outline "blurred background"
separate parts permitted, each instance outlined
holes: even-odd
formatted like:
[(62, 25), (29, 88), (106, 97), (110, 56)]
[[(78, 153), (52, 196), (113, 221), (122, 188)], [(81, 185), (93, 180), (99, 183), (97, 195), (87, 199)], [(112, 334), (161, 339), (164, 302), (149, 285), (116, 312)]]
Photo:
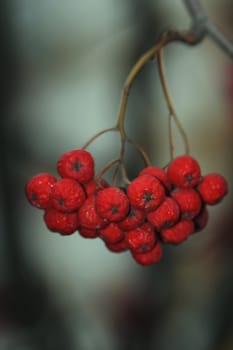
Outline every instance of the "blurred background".
[[(107, 251), (100, 240), (87, 240), (76, 234), (64, 237), (48, 231), (42, 219), (42, 213), (29, 205), (24, 194), (24, 185), (29, 178), (40, 172), (56, 173), (56, 161), (62, 153), (82, 146), (96, 131), (115, 125), (123, 83), (129, 71), (140, 55), (155, 43), (161, 30), (170, 27), (185, 29), (190, 26), (190, 19), (181, 0), (85, 0), (56, 1), (52, 0), (6, 0), (1, 6), (1, 131), (0, 235), (0, 349), (49, 350), (97, 350), (139, 349), (178, 350), (233, 350), (233, 232), (232, 192), (233, 176), (232, 150), (233, 142), (233, 62), (209, 40), (193, 48), (173, 44), (165, 50), (165, 61), (169, 86), (176, 110), (188, 135), (192, 155), (200, 161), (203, 173), (218, 172), (225, 176), (229, 184), (230, 193), (220, 204), (210, 209), (210, 220), (207, 228), (178, 247), (166, 246), (162, 261), (155, 266), (143, 267), (136, 264), (128, 253), (114, 254)], [(151, 61), (138, 76), (131, 92), (127, 113), (127, 128), (129, 135), (144, 147), (156, 165), (163, 166), (169, 161), (167, 110), (159, 80), (155, 61)], [(233, 3), (229, 0), (201, 1), (209, 14), (233, 41)], [(96, 159), (97, 169), (116, 156), (119, 148), (118, 135), (106, 134), (89, 147)], [(143, 165), (136, 151), (129, 148), (127, 155), (127, 166), (130, 178), (134, 178)], [(179, 134), (175, 131), (175, 151), (177, 155), (184, 151)]]

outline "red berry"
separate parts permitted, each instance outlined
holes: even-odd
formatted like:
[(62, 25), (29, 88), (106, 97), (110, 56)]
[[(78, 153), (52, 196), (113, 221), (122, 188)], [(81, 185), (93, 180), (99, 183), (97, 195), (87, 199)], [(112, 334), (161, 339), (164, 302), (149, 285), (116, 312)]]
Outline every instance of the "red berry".
[(88, 151), (80, 149), (82, 150), (74, 150), (67, 152), (62, 155), (58, 161), (57, 166), (57, 170), (61, 177), (74, 179), (78, 181), (83, 184), (88, 182), (93, 179), (94, 175), (94, 160), (91, 154)]
[(40, 209), (46, 209), (52, 206), (51, 198), (51, 191), (53, 186), (57, 180), (56, 179), (53, 175), (47, 173), (43, 173), (35, 176), (30, 179), (27, 183), (25, 187), (25, 192), (28, 200), (31, 204), (32, 205)]
[(205, 228), (208, 222), (208, 218), (209, 216), (208, 211), (205, 205), (204, 205), (197, 217), (195, 217), (194, 222), (195, 228), (195, 232), (199, 232), (200, 231), (204, 228)]
[(188, 188), (193, 187), (199, 183), (201, 174), (200, 167), (198, 163), (195, 159), (190, 156), (187, 156), (183, 155), (185, 156), (180, 156), (173, 160), (168, 166), (167, 173), (171, 183), (178, 187), (184, 188)]
[(181, 218), (185, 220), (191, 220), (195, 217), (197, 216), (200, 211), (201, 207), (202, 204), (201, 199), (197, 191), (191, 188), (181, 188), (174, 190), (171, 194), (172, 198), (177, 202), (180, 208), (181, 214)]
[(164, 169), (157, 166), (149, 166), (145, 168), (139, 173), (139, 176), (147, 174), (151, 175), (157, 178), (169, 192), (171, 188), (171, 183), (169, 179), (165, 170)]
[(119, 242), (113, 244), (108, 242), (105, 242), (106, 248), (112, 252), (118, 253), (123, 252), (129, 249), (128, 248), (128, 247), (126, 239), (125, 238), (120, 241), (117, 241)]
[(144, 223), (144, 224), (137, 228), (126, 232), (126, 240), (130, 249), (136, 253), (141, 253), (150, 251), (154, 246), (157, 240), (154, 230), (152, 227), (149, 223)]
[(107, 221), (99, 216), (96, 210), (95, 201), (95, 196), (93, 195), (89, 197), (88, 197), (85, 201), (81, 207), (78, 212), (78, 216), (80, 221), (80, 225), (88, 229), (95, 230), (106, 227), (108, 223), (107, 222)]
[(131, 205), (135, 207), (146, 211), (150, 211), (155, 209), (161, 204), (165, 197), (165, 191), (163, 186), (158, 179), (151, 175), (141, 175), (133, 180), (128, 186), (127, 192)]
[(89, 182), (83, 185), (85, 192), (87, 196), (88, 197), (94, 194), (99, 190), (110, 186), (108, 184), (104, 179), (100, 179), (99, 184), (98, 184), (96, 180), (95, 181), (94, 179)]
[(89, 229), (84, 227), (80, 227), (79, 230), (78, 229), (80, 235), (85, 238), (97, 238), (99, 235), (98, 231), (93, 229)]
[(60, 234), (65, 235), (69, 235), (73, 233), (77, 230), (79, 226), (79, 222), (78, 218), (77, 213), (64, 213), (57, 210), (53, 208), (51, 208), (46, 211), (44, 215), (44, 220), (49, 230), (60, 233)]
[(57, 181), (54, 185), (52, 189), (51, 197), (54, 208), (63, 212), (69, 212), (77, 210), (84, 202), (85, 200), (85, 193), (81, 185), (76, 181), (72, 179), (61, 179)]
[(155, 227), (157, 231), (159, 231), (163, 228), (167, 228), (172, 226), (178, 221), (180, 214), (180, 210), (178, 204), (172, 198), (168, 197), (165, 198), (165, 199), (159, 207), (155, 210), (147, 214), (147, 218), (150, 223)]
[(112, 244), (116, 243), (121, 240), (124, 239), (124, 232), (120, 229), (116, 223), (111, 223), (106, 227), (104, 228), (99, 230), (100, 234), (100, 237), (105, 241)]
[(203, 200), (206, 204), (213, 205), (217, 203), (227, 194), (228, 190), (227, 183), (225, 179), (222, 175), (214, 173), (213, 174), (209, 174), (204, 176), (201, 182), (198, 187), (198, 190)]
[(157, 263), (161, 259), (162, 255), (162, 246), (160, 242), (157, 242), (153, 248), (149, 252), (143, 253), (136, 253), (132, 251), (131, 252), (133, 258), (137, 263), (142, 265), (147, 266)]
[(110, 222), (116, 222), (124, 219), (126, 216), (129, 210), (129, 201), (126, 195), (121, 189), (114, 187), (108, 187), (98, 192), (96, 196), (96, 210), (99, 215), (104, 219), (108, 220)]
[(126, 218), (121, 221), (118, 222), (118, 226), (124, 231), (132, 230), (133, 229), (141, 225), (143, 222), (145, 218), (145, 214), (142, 210), (132, 207), (131, 207)]
[(186, 220), (182, 220), (175, 224), (173, 227), (161, 230), (160, 235), (161, 238), (163, 242), (168, 243), (178, 244), (182, 242), (188, 238), (188, 236), (194, 232), (194, 223), (191, 221)]

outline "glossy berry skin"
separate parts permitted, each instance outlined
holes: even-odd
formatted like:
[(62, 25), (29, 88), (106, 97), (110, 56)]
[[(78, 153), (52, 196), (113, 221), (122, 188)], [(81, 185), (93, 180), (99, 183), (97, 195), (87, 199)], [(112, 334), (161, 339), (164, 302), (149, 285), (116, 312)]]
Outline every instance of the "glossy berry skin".
[(169, 197), (166, 197), (164, 201), (162, 203), (157, 209), (153, 211), (148, 213), (147, 216), (148, 221), (155, 227), (157, 231), (160, 231), (161, 229), (170, 227), (174, 225), (178, 220), (180, 216), (180, 210), (178, 205), (175, 200)]
[(82, 227), (93, 230), (97, 230), (106, 227), (108, 223), (107, 221), (99, 216), (96, 210), (95, 200), (95, 196), (93, 195), (89, 197), (88, 197), (83, 204), (79, 210), (78, 213), (79, 220)]
[(164, 169), (157, 166), (149, 166), (145, 168), (139, 173), (139, 176), (142, 175), (148, 174), (153, 176), (157, 178), (169, 192), (171, 189), (171, 183), (169, 179), (165, 170)]
[(104, 228), (99, 230), (100, 234), (100, 238), (101, 238), (106, 242), (113, 244), (114, 244), (124, 239), (124, 232), (120, 229), (116, 223), (111, 223), (106, 227)]
[(198, 163), (193, 157), (184, 155), (176, 158), (168, 165), (167, 172), (168, 178), (170, 179), (171, 183), (177, 187), (184, 188), (190, 188), (195, 186), (199, 183), (201, 175), (201, 172), (200, 167)]
[(79, 222), (78, 218), (77, 213), (64, 213), (57, 210), (53, 208), (52, 208), (45, 211), (44, 216), (44, 220), (49, 230), (52, 231), (60, 233), (62, 235), (69, 235), (73, 233), (77, 230), (79, 226)]
[(86, 227), (79, 227), (79, 229), (78, 230), (80, 235), (85, 238), (89, 238), (90, 239), (99, 237), (99, 234), (97, 230), (85, 228)]
[(57, 181), (54, 185), (52, 189), (51, 197), (54, 208), (63, 212), (71, 212), (76, 210), (80, 208), (80, 207), (84, 202), (86, 197), (82, 186), (76, 181), (72, 179), (61, 179)]
[(160, 231), (160, 235), (161, 239), (164, 243), (168, 243), (177, 244), (181, 243), (188, 238), (188, 236), (194, 232), (194, 223), (191, 221), (185, 220), (181, 220), (183, 221), (180, 221), (170, 228), (164, 229)]
[(141, 253), (136, 253), (133, 251), (131, 251), (132, 256), (135, 261), (139, 264), (144, 266), (148, 266), (156, 263), (160, 261), (162, 256), (162, 246), (160, 242), (158, 241), (153, 248), (149, 252)]
[(164, 187), (158, 179), (151, 175), (141, 175), (133, 180), (128, 186), (127, 190), (127, 194), (130, 201), (131, 205), (139, 209), (147, 211), (151, 211), (157, 208), (161, 204), (165, 197), (165, 192)]
[(144, 222), (145, 218), (145, 214), (142, 210), (132, 207), (131, 207), (126, 217), (126, 218), (121, 221), (118, 222), (118, 226), (124, 231), (128, 231), (133, 229), (139, 226)]
[(56, 179), (53, 175), (46, 173), (41, 173), (31, 178), (27, 183), (25, 187), (25, 193), (27, 198), (31, 205), (35, 206), (39, 209), (46, 209), (52, 206), (51, 197), (51, 192), (53, 187), (57, 180)]
[(209, 214), (207, 209), (205, 205), (204, 205), (197, 217), (195, 217), (194, 222), (195, 228), (195, 232), (198, 232), (205, 228), (208, 222)]
[(144, 223), (144, 224), (137, 228), (133, 230), (126, 232), (126, 240), (130, 249), (136, 253), (144, 253), (150, 251), (154, 246), (157, 240), (154, 230), (150, 224), (148, 223)]
[(99, 191), (96, 195), (96, 199), (95, 203), (96, 207), (96, 210), (100, 217), (109, 221), (110, 222), (117, 222), (124, 219), (126, 217), (129, 210), (129, 201), (125, 193), (120, 189), (116, 187), (109, 187)]
[(86, 183), (92, 180), (94, 176), (94, 160), (92, 156), (89, 152), (85, 150), (80, 149), (78, 150), (74, 150), (64, 153), (60, 158), (57, 163), (57, 169), (60, 176), (64, 178), (70, 178), (76, 180), (82, 184)]
[(214, 174), (209, 174), (204, 176), (201, 182), (198, 186), (198, 190), (204, 202), (209, 205), (213, 205), (217, 203), (227, 194), (228, 190), (227, 182), (223, 176), (219, 174), (213, 173)]
[(108, 242), (105, 242), (105, 245), (108, 250), (115, 253), (119, 253), (124, 252), (128, 250), (128, 245), (126, 240), (125, 238), (120, 241), (117, 241), (119, 242), (113, 244)]
[(181, 219), (186, 220), (191, 220), (195, 217), (197, 216), (200, 211), (202, 203), (199, 193), (195, 190), (191, 188), (182, 188), (174, 190), (171, 194), (172, 198), (176, 201), (179, 206), (181, 213)]

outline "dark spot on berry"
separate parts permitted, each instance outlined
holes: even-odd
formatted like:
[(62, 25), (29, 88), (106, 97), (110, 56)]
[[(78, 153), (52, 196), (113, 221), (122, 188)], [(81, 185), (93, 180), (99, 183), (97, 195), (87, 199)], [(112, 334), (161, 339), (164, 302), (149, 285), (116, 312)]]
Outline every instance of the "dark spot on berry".
[(182, 218), (184, 219), (188, 219), (187, 220), (191, 218), (192, 217), (192, 213), (190, 212), (185, 212), (182, 214)]
[(142, 251), (143, 252), (147, 252), (148, 249), (146, 244), (142, 244), (140, 247)]
[(38, 195), (36, 193), (32, 193), (31, 198), (31, 200), (36, 201), (38, 199)]
[(113, 206), (111, 209), (111, 213), (113, 214), (117, 214), (119, 211), (117, 207)]
[(165, 224), (164, 222), (163, 228), (168, 228), (172, 226), (172, 222), (170, 221), (165, 221)]
[(143, 200), (144, 198), (145, 202), (151, 202), (149, 201), (153, 200), (153, 194), (149, 193), (146, 193), (143, 195)]
[(64, 205), (64, 199), (63, 198), (59, 198), (58, 201), (59, 205), (62, 206)]
[(72, 164), (72, 169), (77, 171), (78, 173), (80, 169), (84, 167), (84, 165), (78, 161)]
[(186, 177), (187, 182), (190, 183), (192, 182), (193, 178), (194, 177), (190, 174), (187, 174)]
[(126, 193), (126, 188), (122, 186), (120, 186), (119, 189), (125, 193)]
[(136, 217), (135, 210), (131, 208), (128, 214), (128, 216), (132, 218)]

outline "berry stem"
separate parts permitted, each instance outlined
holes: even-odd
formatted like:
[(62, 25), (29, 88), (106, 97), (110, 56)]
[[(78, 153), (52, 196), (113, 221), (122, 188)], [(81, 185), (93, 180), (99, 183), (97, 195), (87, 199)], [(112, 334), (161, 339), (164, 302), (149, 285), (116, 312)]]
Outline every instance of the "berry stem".
[(118, 158), (114, 158), (116, 159), (113, 159), (106, 164), (97, 175), (96, 177), (96, 181), (99, 182), (99, 181), (102, 177), (113, 165), (118, 163), (119, 165), (120, 163), (120, 159)]
[(120, 168), (119, 167), (119, 163), (117, 163), (112, 176), (111, 185), (113, 187), (116, 185), (117, 177), (119, 173)]
[(151, 165), (151, 162), (147, 154), (143, 148), (137, 143), (131, 139), (127, 138), (127, 142), (133, 145), (137, 150), (141, 156), (143, 160), (146, 167)]
[(189, 155), (189, 145), (187, 136), (183, 128), (175, 111), (170, 95), (166, 79), (165, 73), (164, 60), (163, 49), (160, 49), (157, 54), (158, 62), (159, 73), (163, 91), (169, 112), (169, 137), (170, 151), (171, 159), (175, 158), (174, 157), (173, 151), (174, 151), (173, 139), (172, 130), (172, 117), (177, 127), (182, 137), (184, 143), (185, 149), (185, 153)]
[(170, 160), (173, 160), (174, 158), (174, 144), (173, 139), (172, 122), (172, 115), (173, 114), (169, 113), (168, 118), (168, 126), (169, 142), (170, 156)]
[[(181, 32), (173, 30), (169, 30), (162, 33), (160, 37), (159, 42), (143, 54), (138, 60), (131, 70), (128, 76), (125, 81), (122, 94), (119, 113), (117, 122), (116, 127), (120, 132), (122, 143), (127, 137), (124, 124), (125, 122), (125, 115), (129, 94), (132, 85), (135, 79), (147, 62), (154, 58), (157, 53), (164, 47), (168, 44), (172, 42), (182, 42), (188, 45), (195, 45), (199, 43), (204, 38), (197, 35), (191, 31), (183, 31)], [(177, 118), (174, 114), (174, 118), (179, 126), (180, 128), (180, 124)]]
[(97, 133), (93, 136), (86, 142), (82, 148), (83, 149), (85, 149), (93, 142), (99, 137), (105, 133), (112, 131), (119, 131), (118, 128), (119, 127), (112, 127), (110, 128), (109, 128), (102, 130), (101, 131)]

